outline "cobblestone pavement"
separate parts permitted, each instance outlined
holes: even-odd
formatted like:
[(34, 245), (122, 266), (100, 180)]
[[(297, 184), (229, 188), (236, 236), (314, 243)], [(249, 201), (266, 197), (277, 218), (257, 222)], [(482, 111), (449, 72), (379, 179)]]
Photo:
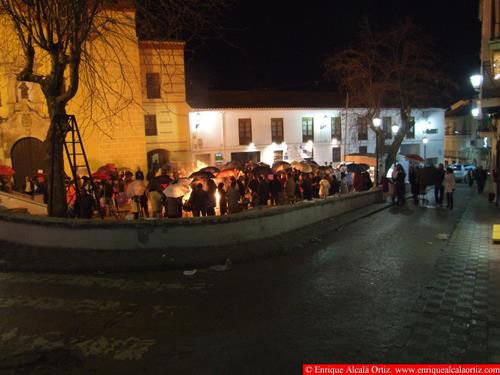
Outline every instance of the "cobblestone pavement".
[[(498, 216), (498, 210), (461, 185), (457, 190), (457, 207), (453, 211), (431, 207), (391, 207), (350, 224), (327, 226), (311, 233), (301, 247), (289, 252), (284, 249), (281, 256), (236, 265), (230, 270), (221, 271), (216, 268), (197, 269), (188, 276), (181, 271), (111, 274), (0, 273), (0, 374), (154, 374), (167, 373), (190, 374), (301, 374), (301, 363), (371, 362), (498, 362), (500, 350), (500, 315), (498, 289), (500, 285), (498, 245), (490, 245), (490, 225)], [(271, 242), (265, 246), (282, 246)]]
[(395, 348), (389, 353), (388, 360), (403, 362), (426, 362), (465, 363), (500, 362), (500, 245), (491, 243), (492, 224), (496, 223), (500, 224), (500, 217), (498, 209), (486, 201), (484, 196), (474, 196), (452, 236), (444, 253), (437, 261), (432, 281), (424, 288), (415, 305), (416, 322), (412, 328), (408, 340), (402, 348)]

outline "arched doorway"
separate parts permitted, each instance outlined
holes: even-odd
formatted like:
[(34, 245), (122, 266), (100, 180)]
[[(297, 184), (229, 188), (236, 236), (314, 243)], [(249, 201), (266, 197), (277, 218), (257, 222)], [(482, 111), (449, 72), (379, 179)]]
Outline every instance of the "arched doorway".
[(148, 167), (148, 171), (153, 171), (154, 173), (154, 169), (159, 168), (166, 163), (168, 163), (170, 158), (169, 157), (169, 151), (164, 149), (156, 149), (148, 152), (147, 155)]
[(11, 150), (11, 155), (12, 165), (16, 173), (14, 176), (14, 182), (17, 190), (22, 190), (22, 188), (25, 183), (25, 177), (28, 176), (32, 177), (36, 174), (38, 170), (42, 170), (47, 171), (46, 164), (46, 148), (44, 142), (32, 137), (27, 137), (21, 139), (14, 144)]

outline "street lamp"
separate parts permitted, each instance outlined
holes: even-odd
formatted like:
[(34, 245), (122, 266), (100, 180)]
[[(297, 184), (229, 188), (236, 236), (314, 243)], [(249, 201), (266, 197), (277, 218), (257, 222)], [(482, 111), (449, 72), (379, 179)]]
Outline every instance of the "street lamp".
[(429, 140), (427, 136), (424, 136), (422, 139), (422, 141), (424, 145), (424, 165), (426, 162), (426, 146)]
[[(375, 134), (375, 143), (376, 141), (375, 147), (376, 159), (375, 178), (376, 186), (378, 186), (379, 182), (379, 162), (378, 141), (378, 133), (376, 129)], [(379, 117), (374, 117), (372, 120), (373, 126), (377, 129), (381, 127), (382, 121)]]
[(479, 74), (475, 74), (471, 76), (470, 75), (470, 80), (471, 84), (474, 89), (474, 90), (479, 91), (483, 81), (483, 76)]

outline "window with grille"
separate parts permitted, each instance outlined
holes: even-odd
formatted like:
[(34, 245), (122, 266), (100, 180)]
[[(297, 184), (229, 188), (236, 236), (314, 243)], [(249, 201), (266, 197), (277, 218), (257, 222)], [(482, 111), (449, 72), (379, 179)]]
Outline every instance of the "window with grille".
[(283, 122), (283, 118), (272, 118), (271, 120), (271, 124), (272, 142), (278, 143), (282, 143), (284, 140)]
[(160, 73), (146, 73), (147, 98), (152, 99), (154, 99), (161, 98)]
[(314, 141), (314, 121), (313, 117), (305, 117), (303, 118), (302, 119), (302, 134), (303, 142)]
[(339, 142), (342, 138), (341, 121), (341, 117), (332, 117), (331, 120), (331, 138), (334, 139), (334, 138), (338, 140)]
[(238, 121), (239, 137), (239, 144), (242, 145), (247, 145), (251, 143), (252, 141), (252, 134), (251, 119), (239, 119)]
[(392, 137), (392, 117), (383, 117), (382, 120), (382, 128), (385, 140), (386, 139), (391, 139)]
[(157, 122), (156, 115), (153, 115), (149, 114), (144, 116), (145, 128), (145, 135), (148, 136), (155, 136), (158, 134), (157, 127)]
[(358, 132), (358, 140), (367, 140), (368, 136), (368, 130), (367, 119), (365, 118), (360, 118), (362, 117), (358, 118), (357, 128)]
[(332, 150), (332, 162), (340, 162), (341, 160), (341, 148), (339, 147), (333, 147)]

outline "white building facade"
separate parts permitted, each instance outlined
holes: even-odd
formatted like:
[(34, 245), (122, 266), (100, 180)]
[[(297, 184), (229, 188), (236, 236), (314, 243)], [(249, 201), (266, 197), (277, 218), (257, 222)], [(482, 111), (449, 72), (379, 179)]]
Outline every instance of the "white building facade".
[[(298, 161), (305, 159), (312, 159), (321, 165), (332, 162), (334, 165), (343, 161), (346, 155), (355, 154), (375, 154), (375, 133), (360, 120), (365, 110), (361, 109), (327, 108), (320, 109), (294, 108), (224, 108), (216, 109), (194, 108), (189, 112), (189, 120), (194, 168), (209, 165), (220, 165), (232, 160), (248, 161), (246, 160), (261, 161), (271, 165), (275, 160)], [(405, 139), (400, 149), (400, 154), (416, 154), (426, 158), (428, 163), (442, 163), (444, 159), (444, 138), (445, 110), (437, 108), (412, 110), (412, 116), (415, 122), (414, 130)], [(399, 109), (384, 109), (379, 113), (386, 136), (386, 144), (391, 144), (393, 140), (391, 128), (401, 123)], [(428, 141), (425, 145), (422, 141), (424, 136)]]

